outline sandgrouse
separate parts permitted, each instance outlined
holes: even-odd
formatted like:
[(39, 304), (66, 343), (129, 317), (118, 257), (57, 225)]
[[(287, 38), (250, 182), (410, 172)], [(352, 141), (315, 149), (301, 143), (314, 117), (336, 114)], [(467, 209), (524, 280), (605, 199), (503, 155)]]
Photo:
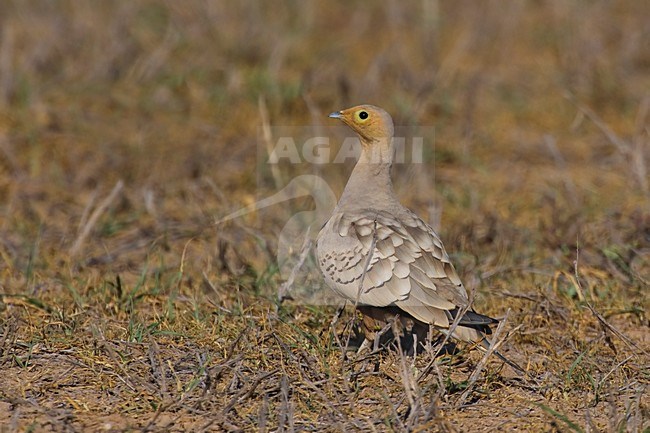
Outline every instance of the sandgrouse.
[[(384, 323), (393, 322), (395, 332), (401, 336), (411, 334), (411, 342), (425, 343), (430, 324), (445, 334), (459, 312), (465, 309), (469, 302), (467, 293), (447, 254), (439, 237), (429, 225), (400, 203), (393, 190), (390, 173), (393, 156), (393, 121), (386, 111), (371, 105), (362, 105), (332, 113), (329, 117), (339, 119), (359, 135), (362, 147), (360, 156), (341, 197), (330, 218), (320, 231), (317, 241), (317, 259), (327, 285), (337, 293), (355, 304), (364, 317), (362, 324), (367, 346)], [(498, 321), (470, 310), (465, 312), (452, 336), (463, 341), (487, 344), (485, 334), (491, 333), (489, 326)], [(412, 347), (406, 351), (412, 353), (418, 348)]]

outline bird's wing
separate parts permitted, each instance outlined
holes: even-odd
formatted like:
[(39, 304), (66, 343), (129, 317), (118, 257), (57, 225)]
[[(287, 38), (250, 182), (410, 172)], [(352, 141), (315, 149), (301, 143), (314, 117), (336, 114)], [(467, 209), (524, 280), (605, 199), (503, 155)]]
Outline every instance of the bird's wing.
[(448, 327), (454, 312), (468, 304), (467, 293), (451, 263), (437, 234), (412, 212), (406, 211), (398, 217), (383, 211), (364, 211), (352, 213), (338, 213), (328, 222), (319, 236), (318, 249), (319, 264), (330, 286), (348, 299), (359, 304), (379, 307), (395, 305), (420, 321), (442, 327)]

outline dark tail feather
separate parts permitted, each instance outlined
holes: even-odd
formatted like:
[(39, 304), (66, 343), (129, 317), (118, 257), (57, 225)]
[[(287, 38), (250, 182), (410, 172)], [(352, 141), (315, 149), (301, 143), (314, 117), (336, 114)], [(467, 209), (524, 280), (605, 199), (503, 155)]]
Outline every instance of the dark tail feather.
[[(470, 310), (471, 311), (466, 311), (459, 321), (459, 326), (461, 326), (476, 329), (488, 335), (492, 333), (490, 326), (498, 323), (499, 321), (488, 316), (480, 314)], [(459, 307), (452, 310), (446, 311), (448, 318), (452, 323), (455, 320), (459, 312)]]

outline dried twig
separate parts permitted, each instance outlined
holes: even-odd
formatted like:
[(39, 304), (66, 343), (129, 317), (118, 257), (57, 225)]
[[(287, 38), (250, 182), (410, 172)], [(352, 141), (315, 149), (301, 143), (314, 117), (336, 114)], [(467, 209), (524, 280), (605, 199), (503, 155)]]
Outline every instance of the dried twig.
[(288, 381), (286, 374), (282, 374), (280, 381), (280, 387), (281, 403), (278, 416), (278, 432), (284, 432), (286, 427), (289, 432), (293, 432), (293, 405), (290, 399)]
[[(633, 171), (642, 190), (647, 194), (649, 189), (643, 149), (641, 128), (637, 127), (636, 145), (635, 146), (620, 137), (591, 109), (585, 105), (579, 102), (573, 94), (568, 93), (563, 96), (577, 107), (579, 111), (592, 121), (596, 126), (618, 150), (621, 155), (632, 163)], [(647, 99), (647, 95), (642, 102), (638, 114), (636, 124), (638, 125), (643, 123), (649, 110)]]
[(439, 345), (438, 350), (433, 354), (433, 358), (418, 377), (418, 381), (421, 380), (429, 374), (433, 366), (436, 362), (436, 358), (445, 346), (451, 337), (453, 333), (459, 324), (466, 312), (472, 307), (476, 290), (474, 286), (470, 291), (468, 303), (457, 312), (457, 314), (448, 331), (444, 332), (444, 337), (443, 341)]
[[(363, 284), (372, 259), (376, 243), (377, 237), (377, 222), (375, 219), (373, 230), (373, 235), (369, 249), (367, 258), (365, 262), (363, 271), (359, 281), (358, 289), (356, 298), (354, 304), (354, 310), (356, 311), (361, 295), (363, 288)], [(350, 336), (349, 332), (346, 341), (346, 347), (348, 347), (351, 335)], [(361, 347), (359, 351), (364, 348), (365, 340)]]
[(303, 265), (311, 249), (313, 242), (310, 236), (311, 227), (308, 227), (305, 236), (297, 263), (293, 267), (287, 280), (279, 286), (277, 297), (279, 303), (282, 303), (287, 296), (287, 294), (292, 288), (298, 272)]
[(14, 24), (4, 21), (0, 39), (0, 106), (4, 107), (9, 104), (12, 94), (15, 90), (15, 69), (13, 63), (16, 30)]
[(420, 411), (422, 407), (420, 393), (417, 385), (417, 381), (411, 372), (407, 363), (401, 344), (400, 339), (396, 338), (397, 343), (399, 350), (400, 366), (399, 371), (406, 397), (409, 403), (409, 411), (408, 420), (413, 422), (417, 420)]
[(165, 372), (164, 368), (164, 364), (161, 359), (160, 354), (159, 346), (154, 338), (150, 338), (148, 346), (148, 354), (151, 367), (152, 374), (155, 379), (157, 379), (157, 382), (160, 387), (160, 393), (163, 398), (167, 393), (168, 389), (167, 385)]
[(477, 381), (480, 374), (485, 366), (490, 355), (497, 350), (500, 345), (504, 342), (507, 335), (503, 338), (500, 338), (501, 333), (504, 328), (511, 310), (508, 309), (504, 317), (500, 322), (496, 330), (493, 335), (492, 342), (482, 358), (479, 362), (468, 380), (467, 388), (460, 397), (457, 403), (457, 407), (462, 406), (472, 391), (475, 383)]
[(96, 224), (100, 217), (117, 197), (123, 188), (124, 184), (123, 180), (119, 180), (110, 193), (99, 205), (92, 213), (87, 222), (81, 230), (78, 236), (70, 250), (70, 255), (75, 256), (79, 253), (86, 239), (89, 235), (91, 231)]
[(543, 138), (544, 143), (551, 154), (555, 162), (562, 174), (562, 178), (565, 189), (569, 194), (573, 204), (579, 207), (580, 201), (579, 196), (575, 184), (570, 176), (567, 172), (567, 162), (557, 146), (555, 137), (550, 134), (545, 134)]
[[(274, 148), (272, 133), (270, 125), (268, 110), (264, 96), (260, 96), (258, 100), (258, 106), (261, 122), (261, 137), (266, 146), (269, 157), (273, 154)], [(277, 189), (283, 184), (282, 177), (278, 164), (269, 164), (274, 182)]]
[(649, 354), (644, 349), (640, 347), (631, 339), (625, 335), (612, 325), (601, 315), (584, 295), (584, 291), (580, 282), (578, 267), (579, 263), (579, 244), (577, 241), (576, 246), (576, 260), (574, 261), (575, 287), (581, 300), (583, 300), (588, 308), (603, 328), (604, 330), (608, 330), (618, 337), (622, 341), (631, 349), (634, 351), (639, 352), (647, 356)]
[(395, 320), (399, 320), (398, 319), (397, 315), (394, 320), (389, 322), (384, 325), (381, 330), (375, 333), (375, 337), (373, 343), (373, 351), (376, 352), (379, 350), (380, 341), (382, 336), (389, 330), (391, 329)]
[(367, 258), (365, 262), (363, 271), (359, 282), (357, 294), (354, 305), (355, 309), (358, 305), (361, 295), (363, 289), (363, 285), (367, 272), (370, 267), (371, 260), (372, 260), (376, 244), (377, 238), (377, 222), (375, 219), (373, 229), (373, 235), (369, 249)]

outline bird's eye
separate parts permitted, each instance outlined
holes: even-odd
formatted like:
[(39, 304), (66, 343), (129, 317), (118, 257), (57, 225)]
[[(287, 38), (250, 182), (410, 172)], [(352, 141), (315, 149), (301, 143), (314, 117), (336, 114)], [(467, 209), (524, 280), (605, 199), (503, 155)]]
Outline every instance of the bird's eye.
[(362, 121), (363, 121), (367, 120), (369, 116), (368, 112), (364, 110), (361, 110), (356, 113), (358, 119)]

